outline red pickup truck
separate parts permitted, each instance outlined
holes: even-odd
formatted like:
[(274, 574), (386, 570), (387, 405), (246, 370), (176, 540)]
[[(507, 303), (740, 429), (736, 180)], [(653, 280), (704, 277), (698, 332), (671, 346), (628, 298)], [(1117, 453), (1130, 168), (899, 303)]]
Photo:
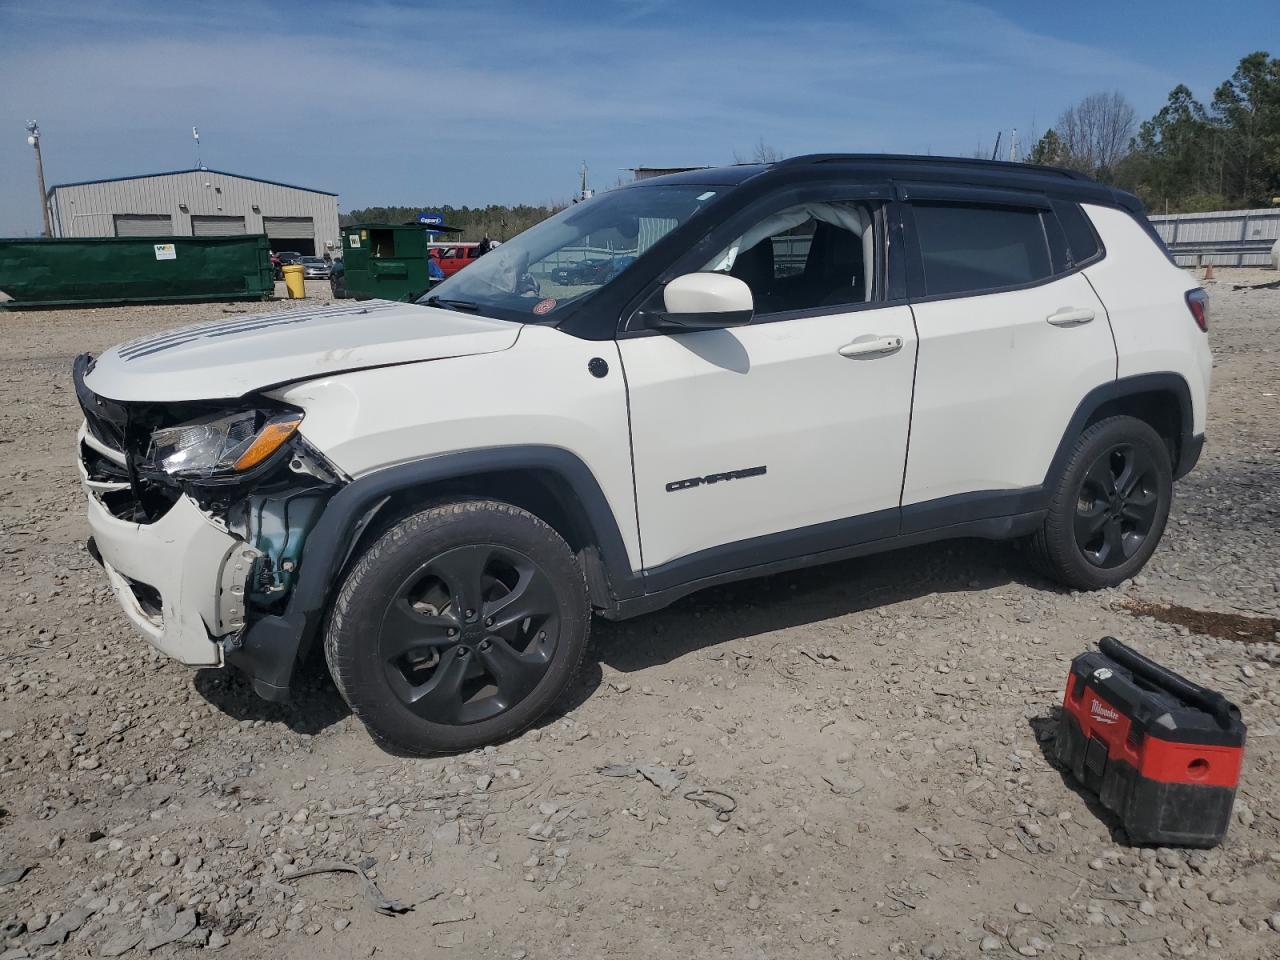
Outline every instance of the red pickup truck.
[(478, 242), (460, 242), (449, 245), (431, 245), (430, 252), (435, 255), (446, 279), (475, 260), (478, 256)]

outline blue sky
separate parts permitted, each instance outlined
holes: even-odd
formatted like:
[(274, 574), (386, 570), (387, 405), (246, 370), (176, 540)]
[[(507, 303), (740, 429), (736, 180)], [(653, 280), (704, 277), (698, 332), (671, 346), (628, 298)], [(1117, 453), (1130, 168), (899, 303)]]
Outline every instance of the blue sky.
[(1229, 8), (1158, 0), (1077, 0), (1073, 3), (928, 0), (695, 2), (691, 0), (598, 0), (592, 4), (455, 0), (451, 3), (360, 0), (255, 3), (244, 0), (0, 0), (0, 236), (38, 232), (39, 210), (24, 120), (40, 121), (49, 184), (190, 167), (195, 160), (190, 126), (201, 128), (204, 161), (209, 167), (337, 191), (342, 210), (383, 203), (423, 204), (543, 201), (570, 197), (583, 159), (597, 188), (610, 186), (628, 166), (727, 163), (762, 139), (788, 154), (835, 150), (951, 153), (989, 150), (997, 130), (1041, 133), (1068, 104), (1092, 92), (1119, 89), (1145, 119), (1181, 81), (1206, 98), (1243, 55), (1270, 42), (1280, 55), (1274, 0), (1233, 0)]

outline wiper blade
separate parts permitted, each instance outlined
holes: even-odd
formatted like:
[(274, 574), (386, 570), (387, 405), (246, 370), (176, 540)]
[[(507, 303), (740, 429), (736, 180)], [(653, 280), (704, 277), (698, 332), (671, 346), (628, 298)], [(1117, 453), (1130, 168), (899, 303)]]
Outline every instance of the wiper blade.
[(480, 304), (464, 300), (440, 298), (441, 297), (430, 297), (425, 301), (425, 305), (434, 306), (438, 304), (451, 309), (475, 312), (480, 310)]

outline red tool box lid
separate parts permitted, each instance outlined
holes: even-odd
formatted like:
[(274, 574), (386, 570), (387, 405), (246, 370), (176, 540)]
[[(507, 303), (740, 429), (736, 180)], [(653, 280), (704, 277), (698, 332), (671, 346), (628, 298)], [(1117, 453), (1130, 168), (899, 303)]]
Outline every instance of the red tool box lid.
[(1099, 644), (1100, 650), (1080, 654), (1072, 662), (1071, 671), (1079, 681), (1128, 718), (1133, 729), (1146, 735), (1170, 742), (1242, 748), (1247, 732), (1238, 708), (1219, 694), (1198, 685), (1147, 658), (1112, 637), (1105, 637)]

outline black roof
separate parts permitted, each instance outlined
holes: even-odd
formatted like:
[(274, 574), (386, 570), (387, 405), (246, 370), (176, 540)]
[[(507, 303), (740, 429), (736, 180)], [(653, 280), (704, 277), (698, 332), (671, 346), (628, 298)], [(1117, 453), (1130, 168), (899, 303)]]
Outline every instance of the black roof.
[(1028, 174), (1093, 182), (1086, 174), (1060, 167), (976, 158), (890, 154), (858, 154), (830, 153), (803, 155), (781, 161), (773, 165), (779, 167), (830, 164), (896, 169), (904, 172), (909, 171), (957, 169), (975, 172)]
[(47, 189), (47, 194), (51, 195), (53, 191), (62, 188), (108, 183), (192, 173), (213, 174), (315, 193), (338, 197), (336, 192), (314, 189), (293, 184), (203, 167), (193, 168), (99, 179), (54, 184)]
[(767, 183), (799, 182), (836, 176), (866, 177), (894, 181), (923, 181), (971, 185), (979, 187), (1031, 190), (1084, 202), (1094, 202), (1140, 212), (1143, 206), (1135, 196), (1099, 182), (1080, 172), (1057, 167), (972, 158), (887, 154), (827, 153), (797, 156), (770, 164), (744, 164), (696, 170), (637, 181), (627, 187), (672, 184), (700, 184), (729, 187), (753, 181), (763, 187)]

